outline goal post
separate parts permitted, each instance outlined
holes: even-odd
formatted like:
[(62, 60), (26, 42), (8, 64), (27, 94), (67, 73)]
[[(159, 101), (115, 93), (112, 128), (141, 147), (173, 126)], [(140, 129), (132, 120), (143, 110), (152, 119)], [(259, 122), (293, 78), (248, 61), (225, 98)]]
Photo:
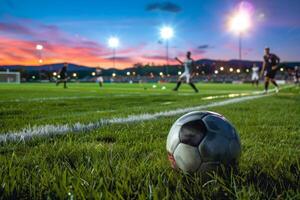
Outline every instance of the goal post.
[(0, 71), (0, 84), (3, 83), (14, 83), (19, 84), (20, 82), (20, 72), (16, 72), (4, 71)]

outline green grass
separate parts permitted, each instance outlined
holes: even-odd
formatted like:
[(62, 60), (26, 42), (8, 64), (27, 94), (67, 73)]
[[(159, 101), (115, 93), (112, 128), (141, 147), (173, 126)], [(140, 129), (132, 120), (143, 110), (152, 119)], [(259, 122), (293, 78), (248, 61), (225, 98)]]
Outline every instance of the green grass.
[[(179, 116), (162, 118), (138, 123), (109, 125), (93, 131), (48, 138), (41, 138), (23, 142), (0, 144), (0, 198), (14, 198), (37, 199), (43, 198), (78, 199), (88, 198), (93, 199), (222, 199), (300, 199), (300, 193), (300, 91), (298, 87), (282, 90), (279, 94), (255, 100), (209, 109), (222, 114), (232, 122), (240, 134), (243, 149), (238, 170), (224, 175), (214, 175), (209, 179), (196, 175), (185, 175), (177, 171), (172, 170), (167, 160), (165, 145), (167, 134), (172, 124)], [(226, 99), (226, 94), (249, 93), (256, 90), (249, 85), (211, 84), (199, 84), (200, 93), (195, 94), (186, 84), (178, 94), (169, 90), (175, 85), (165, 84), (168, 90), (154, 89), (151, 84), (108, 84), (101, 90), (94, 84), (71, 84), (67, 90), (48, 84), (23, 84), (19, 85), (0, 85), (0, 134), (36, 125), (51, 124), (65, 124), (79, 122), (93, 122), (97, 120), (143, 113), (151, 113), (178, 108), (196, 106)], [(212, 100), (202, 99), (210, 96), (221, 96)]]

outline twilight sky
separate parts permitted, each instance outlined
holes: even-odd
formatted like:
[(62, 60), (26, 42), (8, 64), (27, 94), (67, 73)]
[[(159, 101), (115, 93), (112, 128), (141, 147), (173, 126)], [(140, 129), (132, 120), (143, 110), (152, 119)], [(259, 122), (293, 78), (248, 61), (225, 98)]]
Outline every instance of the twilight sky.
[[(108, 1), (98, 0), (0, 0), (0, 65), (13, 64), (37, 65), (39, 56), (35, 48), (36, 44), (42, 44), (44, 48), (42, 55), (44, 63), (69, 62), (92, 66), (99, 66), (107, 68), (112, 66), (112, 50), (107, 47), (107, 41), (110, 36), (118, 36), (121, 44), (117, 51), (117, 68), (129, 67), (136, 62), (165, 64), (165, 44), (160, 40), (159, 29), (165, 24), (173, 27), (175, 31), (175, 37), (170, 40), (170, 58), (177, 56), (182, 57), (186, 51), (192, 51), (194, 58), (231, 59), (238, 59), (238, 36), (228, 30), (228, 19), (237, 8), (241, 1), (235, 0), (172, 0), (165, 1), (159, 0), (112, 0)], [(261, 60), (264, 46), (269, 46), (273, 52), (279, 55), (283, 61), (300, 61), (300, 0), (249, 0), (242, 3), (251, 13), (251, 27), (243, 37), (243, 58), (249, 60)]]

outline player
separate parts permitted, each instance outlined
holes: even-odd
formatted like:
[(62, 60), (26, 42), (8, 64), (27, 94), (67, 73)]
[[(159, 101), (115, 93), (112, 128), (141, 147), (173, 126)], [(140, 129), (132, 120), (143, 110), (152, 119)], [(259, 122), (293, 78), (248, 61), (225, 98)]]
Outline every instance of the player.
[(68, 76), (67, 72), (68, 64), (66, 63), (64, 63), (64, 65), (59, 72), (60, 77), (58, 81), (57, 79), (56, 85), (57, 87), (60, 83), (64, 83), (64, 88), (67, 88), (67, 82)]
[(294, 82), (296, 86), (298, 85), (299, 87), (300, 75), (300, 70), (298, 66), (295, 66), (294, 71)]
[(186, 60), (183, 62), (179, 59), (177, 57), (175, 58), (180, 64), (184, 66), (184, 72), (179, 78), (176, 87), (172, 90), (176, 91), (178, 90), (181, 84), (183, 79), (185, 78), (187, 83), (193, 88), (196, 93), (198, 93), (198, 90), (195, 85), (191, 82), (191, 77), (192, 79), (191, 73), (193, 69), (194, 65), (194, 62), (192, 58), (191, 57), (191, 52), (187, 52), (186, 56)]
[(103, 83), (104, 81), (102, 76), (101, 75), (102, 71), (99, 67), (96, 69), (96, 73), (97, 77), (96, 82), (98, 82), (101, 89), (102, 86), (103, 88)]
[(259, 82), (259, 68), (255, 63), (252, 68), (252, 76), (251, 81), (252, 79), (252, 83), (253, 87), (255, 83), (257, 88), (258, 88)]
[(277, 94), (279, 91), (279, 87), (275, 80), (276, 73), (278, 68), (278, 64), (280, 63), (280, 59), (277, 55), (270, 53), (270, 48), (265, 48), (265, 54), (263, 58), (264, 59), (263, 66), (261, 73), (261, 77), (262, 76), (264, 72), (265, 80), (265, 88), (264, 93), (267, 93), (268, 91), (269, 82), (271, 81), (275, 86), (275, 90)]

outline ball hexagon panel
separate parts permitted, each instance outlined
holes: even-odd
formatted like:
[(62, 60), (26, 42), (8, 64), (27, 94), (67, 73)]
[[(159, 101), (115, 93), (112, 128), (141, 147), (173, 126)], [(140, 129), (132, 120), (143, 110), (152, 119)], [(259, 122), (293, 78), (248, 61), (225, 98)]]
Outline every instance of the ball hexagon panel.
[(223, 162), (227, 162), (227, 160), (231, 158), (229, 151), (229, 143), (230, 143), (229, 139), (218, 134), (214, 132), (210, 132), (208, 131), (206, 135), (202, 141), (201, 142), (198, 148), (199, 148), (200, 155), (204, 163), (205, 162), (213, 162), (218, 161)]
[(201, 119), (193, 121), (186, 122), (188, 123), (183, 124), (180, 130), (179, 135), (180, 142), (186, 144), (197, 147), (200, 143), (203, 138), (204, 138), (206, 131), (207, 130), (205, 125)]
[(181, 169), (183, 171), (188, 173), (189, 172), (193, 172), (197, 170), (200, 166), (201, 164), (201, 160), (198, 148), (185, 144), (181, 143), (176, 147), (173, 157), (174, 156), (176, 163), (177, 167)]
[(231, 139), (236, 138), (236, 134), (234, 129), (230, 123), (225, 119), (222, 117), (214, 115), (207, 115), (202, 119), (206, 126), (209, 131), (215, 132), (224, 136)]
[(178, 125), (176, 122), (172, 127), (168, 135), (167, 140), (166, 148), (168, 152), (172, 154), (174, 153), (175, 149), (178, 145), (180, 143), (179, 136), (179, 132), (181, 128), (181, 125)]

